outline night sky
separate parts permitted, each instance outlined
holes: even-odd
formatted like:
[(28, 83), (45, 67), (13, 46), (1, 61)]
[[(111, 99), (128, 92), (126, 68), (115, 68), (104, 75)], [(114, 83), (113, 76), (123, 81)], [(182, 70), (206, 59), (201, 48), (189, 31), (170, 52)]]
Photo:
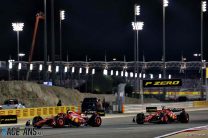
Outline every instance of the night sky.
[[(84, 61), (86, 54), (92, 61), (99, 60), (104, 60), (104, 56), (106, 52), (108, 62), (112, 60), (114, 57), (122, 61), (125, 54), (127, 61), (133, 61), (134, 37), (134, 32), (132, 29), (131, 23), (134, 19), (134, 4), (137, 3), (141, 5), (141, 14), (137, 19), (144, 22), (144, 29), (139, 34), (140, 61), (144, 55), (146, 61), (157, 61), (161, 60), (162, 56), (162, 0), (79, 0), (55, 0), (55, 14), (56, 54), (58, 58), (59, 52), (59, 10), (63, 8), (66, 12), (66, 18), (62, 23), (63, 60), (66, 60), (67, 53), (69, 53), (69, 61), (79, 60)], [(189, 60), (187, 61), (200, 60), (193, 56), (194, 53), (200, 53), (200, 17), (201, 7), (200, 0), (169, 0), (169, 5), (166, 9), (166, 59), (169, 61), (177, 61), (181, 60), (181, 54)], [(24, 22), (25, 26), (23, 32), (20, 32), (20, 52), (27, 54), (22, 60), (28, 60), (28, 55), (31, 45), (36, 13), (43, 10), (43, 0), (6, 0), (1, 2), (0, 11), (0, 15), (1, 19), (0, 24), (0, 61), (8, 60), (10, 57), (16, 59), (17, 45), (17, 35), (12, 29), (11, 22)], [(33, 60), (43, 60), (43, 32), (44, 26), (43, 21), (40, 21)], [(208, 21), (208, 13), (204, 13), (204, 56), (207, 61), (208, 59), (208, 38), (208, 29), (207, 25)], [(48, 19), (49, 26), (48, 29), (48, 51), (49, 57), (51, 52), (50, 35), (50, 19)], [(50, 0), (48, 1), (48, 18), (50, 18)]]

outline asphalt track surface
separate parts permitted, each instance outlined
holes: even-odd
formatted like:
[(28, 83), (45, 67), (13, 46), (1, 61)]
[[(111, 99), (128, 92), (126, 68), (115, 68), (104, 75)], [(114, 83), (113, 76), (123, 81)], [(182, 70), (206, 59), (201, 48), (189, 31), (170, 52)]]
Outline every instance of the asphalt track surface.
[(103, 122), (101, 126), (97, 128), (95, 127), (90, 127), (68, 128), (46, 128), (46, 127), (39, 130), (43, 133), (43, 138), (151, 138), (159, 136), (176, 131), (193, 127), (208, 125), (208, 111), (195, 111), (193, 112), (188, 112), (190, 116), (190, 121), (188, 124), (184, 124), (177, 122), (176, 122), (169, 124), (149, 124), (149, 123), (141, 125), (136, 124), (132, 122), (133, 113), (132, 116), (130, 116), (115, 118), (107, 118), (103, 119)]

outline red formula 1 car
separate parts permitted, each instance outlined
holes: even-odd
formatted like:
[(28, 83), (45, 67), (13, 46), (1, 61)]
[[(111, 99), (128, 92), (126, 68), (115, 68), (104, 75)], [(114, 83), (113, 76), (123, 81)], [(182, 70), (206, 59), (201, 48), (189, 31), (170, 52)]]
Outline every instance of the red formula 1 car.
[(133, 118), (133, 122), (136, 122), (138, 124), (144, 124), (145, 122), (154, 123), (165, 123), (165, 124), (177, 121), (183, 123), (188, 123), (189, 121), (189, 115), (185, 110), (184, 108), (172, 108), (174, 109), (169, 108), (165, 109), (163, 106), (162, 110), (157, 110), (157, 107), (147, 107), (146, 110), (146, 112), (150, 113), (147, 115), (146, 115), (143, 113), (139, 113)]
[[(87, 115), (83, 114), (79, 114), (75, 112), (69, 111), (66, 112), (68, 113), (59, 113), (58, 115), (48, 118), (43, 119), (41, 116), (37, 116), (33, 118), (32, 123), (33, 126), (37, 128), (40, 128), (45, 125), (53, 127), (59, 127), (70, 126), (74, 126), (78, 127), (81, 126), (85, 126), (90, 125), (88, 126), (98, 127), (100, 126), (102, 122), (101, 118), (98, 114), (94, 114), (89, 118)], [(31, 123), (27, 122), (26, 125), (30, 124)]]

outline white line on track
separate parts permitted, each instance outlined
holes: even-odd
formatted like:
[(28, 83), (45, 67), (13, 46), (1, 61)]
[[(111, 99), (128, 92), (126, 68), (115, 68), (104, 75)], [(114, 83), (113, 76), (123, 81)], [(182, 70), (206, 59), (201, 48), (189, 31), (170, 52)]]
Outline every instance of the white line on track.
[(190, 130), (202, 130), (203, 128), (207, 128), (208, 126), (207, 124), (206, 126), (202, 126), (196, 127), (185, 129), (178, 131), (166, 134), (161, 136), (155, 137), (156, 138), (162, 138), (174, 135), (178, 134), (182, 132), (184, 132)]

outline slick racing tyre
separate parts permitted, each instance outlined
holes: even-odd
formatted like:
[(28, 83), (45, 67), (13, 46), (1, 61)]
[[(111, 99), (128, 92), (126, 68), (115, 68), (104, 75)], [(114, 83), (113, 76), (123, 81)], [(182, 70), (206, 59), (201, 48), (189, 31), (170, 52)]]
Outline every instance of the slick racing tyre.
[(145, 119), (144, 113), (139, 113), (138, 115), (137, 113), (136, 119), (136, 123), (139, 124), (144, 124), (144, 117)]
[(98, 127), (100, 126), (102, 122), (101, 117), (96, 117), (95, 120), (95, 125), (93, 126)]
[(65, 124), (64, 119), (65, 118), (59, 117), (56, 119), (56, 127), (60, 127), (58, 128), (64, 127)]
[(40, 116), (37, 116), (33, 118), (32, 123), (33, 127), (39, 128), (43, 127), (41, 125), (37, 125), (37, 121), (38, 122), (42, 120), (44, 119)]
[(189, 114), (186, 112), (181, 112), (179, 116), (179, 121), (182, 123), (188, 123), (189, 121)]
[(100, 116), (96, 114), (93, 114), (91, 118), (88, 120), (88, 124), (93, 127), (98, 127), (102, 124), (102, 120)]

